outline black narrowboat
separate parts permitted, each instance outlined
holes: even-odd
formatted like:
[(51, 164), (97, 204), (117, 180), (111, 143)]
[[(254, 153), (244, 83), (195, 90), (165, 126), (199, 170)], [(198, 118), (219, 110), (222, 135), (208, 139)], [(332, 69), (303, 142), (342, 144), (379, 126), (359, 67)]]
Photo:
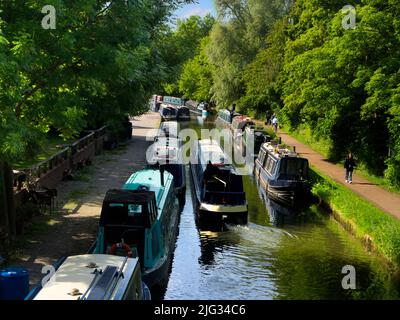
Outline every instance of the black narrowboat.
[(295, 152), (290, 151), (286, 148), (280, 148), (280, 146), (269, 142), (262, 145), (255, 163), (254, 171), (257, 182), (261, 188), (265, 190), (269, 197), (286, 205), (291, 206), (295, 206), (310, 198), (309, 171), (309, 164), (307, 159), (301, 157)]

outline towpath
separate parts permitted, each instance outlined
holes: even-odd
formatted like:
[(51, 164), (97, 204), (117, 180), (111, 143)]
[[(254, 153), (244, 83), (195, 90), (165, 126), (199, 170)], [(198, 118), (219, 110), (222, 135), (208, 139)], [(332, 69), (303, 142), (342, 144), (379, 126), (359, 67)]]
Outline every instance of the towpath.
[(282, 132), (279, 132), (283, 142), (288, 145), (295, 146), (298, 153), (309, 159), (310, 164), (337, 182), (347, 187), (379, 208), (399, 219), (400, 219), (400, 195), (395, 193), (390, 192), (367, 180), (359, 176), (355, 170), (353, 177), (353, 183), (349, 184), (345, 182), (345, 177), (344, 169), (342, 169), (336, 165), (330, 162), (321, 155), (313, 150), (287, 134)]
[[(85, 177), (78, 180), (62, 182), (58, 185), (57, 212), (44, 217), (45, 221), (39, 222), (40, 229), (27, 236), (28, 245), (21, 249), (14, 263), (25, 268), (29, 271), (31, 285), (36, 284), (43, 276), (41, 272), (43, 266), (52, 264), (57, 261), (60, 257), (86, 253), (95, 239), (103, 198), (108, 189), (120, 188), (133, 172), (142, 168), (145, 164), (145, 152), (150, 143), (145, 137), (154, 135), (154, 129), (159, 127), (160, 118), (158, 113), (148, 113), (131, 120), (134, 126), (132, 139), (125, 148), (103, 153), (95, 158)], [(44, 223), (48, 226), (43, 228)]]

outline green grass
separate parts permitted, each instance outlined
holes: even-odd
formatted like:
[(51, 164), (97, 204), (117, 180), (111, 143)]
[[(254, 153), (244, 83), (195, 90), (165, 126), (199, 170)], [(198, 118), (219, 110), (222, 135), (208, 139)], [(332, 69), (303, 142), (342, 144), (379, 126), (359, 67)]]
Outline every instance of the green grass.
[(400, 266), (400, 220), (386, 213), (359, 196), (349, 189), (335, 182), (328, 177), (313, 168), (312, 173), (313, 187), (312, 192), (325, 202), (340, 218), (344, 224), (350, 227), (355, 236), (371, 244), (379, 252), (391, 261)]
[(285, 127), (282, 129), (291, 136), (297, 140), (311, 148), (311, 149), (324, 156), (324, 157), (328, 159), (329, 158), (329, 154), (330, 142), (327, 140), (321, 139), (317, 139), (311, 135), (311, 130), (307, 128), (294, 131), (289, 130), (289, 128)]

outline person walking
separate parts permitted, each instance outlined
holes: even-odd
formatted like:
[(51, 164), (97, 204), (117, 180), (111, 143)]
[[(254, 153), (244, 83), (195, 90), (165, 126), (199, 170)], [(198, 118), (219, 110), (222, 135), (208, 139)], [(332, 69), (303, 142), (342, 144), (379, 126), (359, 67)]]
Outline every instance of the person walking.
[(273, 116), (272, 120), (272, 124), (274, 129), (274, 132), (277, 133), (278, 131), (278, 120), (276, 116)]
[(350, 151), (347, 157), (346, 157), (344, 165), (345, 171), (345, 177), (346, 183), (352, 184), (352, 176), (354, 169), (356, 166), (353, 156), (351, 152)]

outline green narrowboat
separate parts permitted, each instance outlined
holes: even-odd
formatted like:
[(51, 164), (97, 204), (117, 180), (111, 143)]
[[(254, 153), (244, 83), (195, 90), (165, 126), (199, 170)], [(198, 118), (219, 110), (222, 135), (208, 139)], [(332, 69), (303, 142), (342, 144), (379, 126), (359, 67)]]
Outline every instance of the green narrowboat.
[(168, 281), (168, 275), (170, 268), (178, 230), (179, 214), (179, 207), (177, 198), (175, 194), (173, 176), (169, 172), (162, 170), (144, 169), (135, 173), (127, 180), (122, 189), (109, 190), (104, 200), (100, 219), (97, 239), (93, 247), (93, 252), (99, 254), (108, 254), (138, 257), (142, 268), (143, 280), (151, 291), (165, 288)]

